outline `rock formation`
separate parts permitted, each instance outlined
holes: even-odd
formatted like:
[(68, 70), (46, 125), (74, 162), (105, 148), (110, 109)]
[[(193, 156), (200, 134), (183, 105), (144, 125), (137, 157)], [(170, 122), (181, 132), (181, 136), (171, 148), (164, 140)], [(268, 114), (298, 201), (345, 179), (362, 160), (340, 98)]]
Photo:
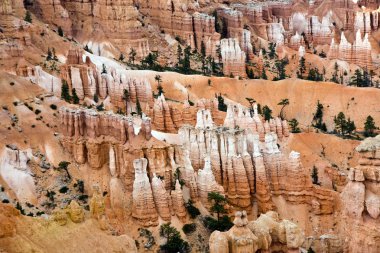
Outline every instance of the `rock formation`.
[[(215, 124), (221, 124), (222, 120), (222, 113), (218, 109), (218, 104), (217, 99), (202, 99), (198, 100), (195, 106), (190, 106), (187, 100), (181, 110), (177, 107), (164, 98), (164, 94), (161, 94), (155, 101), (153, 108), (150, 108), (147, 113), (152, 119), (152, 123), (155, 129), (159, 131), (172, 133), (176, 133), (180, 127), (187, 125), (196, 126), (196, 122), (201, 125), (197, 127), (202, 127), (206, 125), (209, 127), (214, 124), (213, 120), (215, 119)], [(199, 121), (196, 119), (199, 118)]]
[[(51, 24), (57, 27), (61, 27), (67, 35), (73, 35), (81, 39), (82, 44), (87, 44), (90, 49), (97, 55), (110, 56), (118, 56), (112, 47), (116, 48), (127, 54), (133, 47), (139, 56), (143, 57), (149, 53), (149, 44), (142, 31), (142, 24), (138, 20), (138, 11), (131, 0), (112, 2), (105, 1), (89, 2), (81, 2), (70, 0), (55, 2), (43, 0), (38, 0), (31, 6), (30, 10), (47, 23)], [(109, 43), (102, 43), (107, 39), (113, 46), (107, 45)], [(94, 41), (85, 39), (89, 37), (95, 38)]]
[(210, 16), (204, 13), (195, 12), (193, 15), (193, 25), (195, 41), (195, 46), (200, 52), (202, 47), (202, 42), (204, 45), (206, 50), (206, 54), (214, 57), (217, 58), (217, 46), (220, 40), (220, 34), (215, 31), (215, 17)]
[(157, 177), (155, 173), (154, 174), (152, 180), (152, 188), (153, 196), (156, 208), (158, 213), (162, 219), (166, 221), (170, 221), (171, 220), (171, 216), (170, 207), (169, 203), (171, 203), (168, 198), (168, 195), (165, 189), (164, 184), (161, 179)]
[[(118, 108), (128, 113), (135, 112), (137, 99), (143, 109), (148, 105), (153, 105), (153, 99), (151, 86), (149, 82), (145, 79), (131, 77), (123, 68), (111, 64), (103, 65), (95, 65), (91, 59), (92, 56), (88, 55), (84, 57), (82, 51), (72, 49), (68, 51), (66, 64), (61, 67), (61, 76), (68, 84), (70, 90), (75, 87), (77, 95), (81, 99), (88, 98), (93, 99), (95, 94), (102, 99), (110, 97), (110, 101), (115, 109)], [(125, 91), (127, 91), (128, 97), (125, 97)], [(106, 72), (104, 72), (104, 66)]]
[(101, 223), (105, 218), (105, 201), (100, 188), (98, 185), (93, 185), (93, 194), (89, 202), (89, 206), (92, 219), (93, 218), (100, 221)]
[(14, 145), (8, 145), (4, 150), (1, 157), (0, 166), (0, 174), (2, 178), (12, 190), (16, 195), (18, 200), (24, 202), (28, 202), (36, 205), (36, 189), (32, 171), (29, 166), (29, 161), (32, 155), (30, 150), (20, 150)]
[(233, 39), (229, 38), (231, 39), (222, 39), (221, 42), (221, 52), (223, 64), (223, 73), (228, 76), (232, 75), (233, 76), (237, 76), (244, 77), (246, 76), (245, 65), (246, 60), (246, 56), (245, 52), (241, 50), (238, 39)]
[(181, 191), (181, 186), (178, 180), (176, 180), (175, 186), (175, 190), (171, 192), (171, 196), (172, 200), (173, 210), (177, 217), (183, 222), (186, 222), (187, 212), (185, 208), (182, 190)]
[(345, 250), (349, 252), (363, 251), (368, 252), (378, 252), (380, 248), (378, 239), (380, 232), (378, 225), (377, 226), (380, 213), (379, 205), (380, 201), (379, 182), (378, 172), (380, 163), (380, 136), (373, 138), (368, 138), (361, 143), (356, 149), (360, 156), (359, 165), (355, 168), (351, 168), (349, 176), (349, 181), (341, 194), (342, 202), (344, 205), (343, 215), (345, 233), (345, 242), (346, 240)]
[[(300, 154), (292, 151), (287, 158), (278, 148), (277, 143), (281, 141), (285, 141), (289, 134), (286, 123), (278, 119), (263, 123), (257, 114), (256, 105), (252, 116), (244, 107), (229, 105), (224, 123), (225, 129), (209, 128), (200, 128), (182, 127), (179, 132), (182, 139), (184, 148), (188, 150), (192, 166), (198, 173), (198, 192), (201, 202), (207, 206), (207, 194), (211, 191), (223, 192), (215, 189), (222, 189), (232, 206), (251, 212), (251, 207), (256, 204), (260, 213), (275, 209), (272, 197), (280, 195), (290, 203), (308, 203), (315, 214), (329, 214), (333, 212), (333, 197), (331, 191), (313, 187), (310, 177), (305, 171), (300, 161)], [(315, 207), (316, 202), (318, 207)]]
[(356, 33), (356, 39), (353, 45), (347, 41), (347, 40), (343, 32), (341, 35), (341, 39), (339, 44), (336, 44), (334, 39), (332, 40), (328, 57), (331, 59), (338, 59), (352, 63), (357, 65), (363, 68), (372, 69), (373, 63), (371, 53), (371, 45), (368, 39), (368, 34), (366, 34), (362, 40), (360, 29)]
[(154, 226), (158, 224), (158, 216), (155, 204), (154, 202), (152, 189), (147, 174), (147, 165), (148, 161), (144, 158), (140, 158), (142, 159), (137, 159), (133, 162), (135, 170), (135, 179), (133, 185), (133, 201), (132, 216), (139, 221), (142, 225), (147, 226)]
[(209, 240), (210, 252), (213, 253), (232, 253), (247, 252), (270, 251), (273, 249), (279, 250), (283, 250), (287, 252), (298, 252), (305, 239), (303, 232), (297, 225), (287, 220), (280, 221), (277, 213), (273, 212), (269, 212), (265, 214), (261, 214), (257, 220), (252, 222), (248, 222), (245, 210), (242, 212), (239, 211), (235, 213), (234, 225), (228, 232), (222, 232), (216, 231), (212, 233)]
[[(83, 221), (84, 219), (84, 211), (74, 199), (72, 202), (71, 200), (68, 210), (68, 214), (71, 220), (75, 223), (79, 223)], [(93, 209), (95, 208), (93, 204)], [(96, 212), (98, 211), (93, 211)]]

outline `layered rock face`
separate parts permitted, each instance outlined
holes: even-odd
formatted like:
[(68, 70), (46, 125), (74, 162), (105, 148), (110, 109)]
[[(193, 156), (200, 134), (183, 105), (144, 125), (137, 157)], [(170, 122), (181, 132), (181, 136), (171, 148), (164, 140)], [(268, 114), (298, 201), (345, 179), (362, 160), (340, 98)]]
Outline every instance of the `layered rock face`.
[(373, 62), (371, 54), (371, 45), (368, 39), (368, 34), (366, 34), (362, 40), (360, 29), (356, 33), (356, 38), (354, 44), (349, 43), (345, 36), (343, 32), (341, 35), (341, 39), (339, 44), (335, 43), (334, 38), (331, 43), (329, 52), (328, 57), (331, 59), (339, 59), (350, 63), (355, 64), (363, 68), (372, 69), (373, 65)]
[(206, 54), (217, 58), (217, 45), (219, 45), (220, 38), (220, 34), (215, 31), (215, 17), (210, 16), (204, 13), (199, 13), (197, 12), (193, 14), (193, 27), (194, 31), (195, 47), (200, 51), (202, 47), (202, 42), (204, 45), (206, 50)]
[[(83, 164), (88, 163), (89, 167), (95, 170), (99, 170), (108, 162), (112, 161), (112, 173), (116, 178), (120, 178), (126, 190), (131, 190), (133, 181), (134, 174), (132, 161), (137, 158), (144, 157), (143, 149), (151, 146), (147, 144), (151, 141), (151, 126), (149, 117), (142, 120), (110, 113), (101, 113), (88, 109), (76, 109), (60, 108), (60, 128), (61, 136), (60, 140), (65, 149), (70, 153), (78, 164)], [(162, 148), (164, 153), (166, 148), (164, 144)], [(113, 152), (110, 152), (111, 143)], [(133, 143), (139, 143), (136, 147)]]
[[(149, 118), (137, 118), (127, 117), (111, 113), (101, 113), (88, 109), (81, 109), (73, 110), (66, 108), (60, 108), (61, 131), (62, 135), (60, 140), (65, 149), (71, 153), (75, 161), (80, 165), (87, 164), (92, 170), (103, 170), (107, 163), (110, 176), (105, 187), (110, 191), (110, 202), (113, 212), (120, 217), (124, 217), (127, 201), (124, 195), (132, 193), (133, 198), (132, 215), (139, 223), (145, 226), (151, 226), (157, 223), (159, 215), (163, 220), (170, 221), (172, 215), (176, 214), (184, 222), (186, 218), (185, 203), (181, 187), (175, 180), (173, 176), (181, 157), (181, 152), (175, 148), (159, 142), (151, 137), (151, 127)], [(189, 182), (190, 177), (189, 166), (185, 166), (188, 171), (184, 174), (195, 199), (197, 191), (194, 174), (193, 181)], [(179, 152), (176, 156), (178, 160), (174, 159), (174, 152)], [(160, 178), (164, 178), (163, 182)]]
[[(178, 107), (175, 107), (171, 104), (165, 99), (164, 94), (161, 94), (155, 101), (153, 107), (146, 111), (148, 116), (152, 118), (152, 123), (155, 129), (159, 131), (167, 132), (172, 133), (177, 133), (178, 129), (185, 125), (195, 126), (197, 122), (202, 125), (206, 124), (207, 125), (212, 124), (213, 119), (215, 119), (217, 124), (221, 124), (222, 120), (222, 113), (218, 109), (218, 104), (217, 99), (201, 99), (196, 102), (195, 106), (190, 106), (188, 101), (184, 101), (184, 105), (181, 111)], [(205, 112), (206, 109), (208, 113)]]
[(259, 212), (265, 212), (276, 208), (272, 198), (281, 195), (290, 203), (308, 203), (315, 214), (330, 214), (333, 210), (333, 198), (330, 191), (313, 187), (310, 177), (305, 171), (300, 162), (300, 154), (294, 151), (287, 157), (279, 150), (277, 144), (279, 140), (284, 141), (289, 134), (286, 122), (276, 119), (269, 122), (262, 122), (254, 105), (254, 111), (252, 117), (249, 111), (241, 107), (236, 108), (231, 105), (228, 109), (224, 125), (225, 128), (218, 128), (207, 125), (197, 124), (198, 128), (182, 127), (179, 131), (184, 147), (188, 151), (193, 169), (198, 172), (198, 194), (203, 204), (207, 206), (207, 194), (211, 191), (222, 192), (222, 188), (231, 205), (250, 212), (253, 205), (257, 205)]
[(224, 25), (228, 26), (227, 27), (227, 36), (231, 38), (242, 38), (243, 32), (243, 13), (237, 10), (231, 9), (222, 9), (217, 11), (219, 17), (220, 16), (224, 21)]
[(265, 214), (261, 214), (257, 220), (250, 222), (249, 223), (245, 211), (241, 212), (236, 212), (234, 221), (234, 225), (228, 232), (222, 232), (216, 231), (212, 233), (209, 240), (210, 252), (213, 253), (229, 253), (251, 252), (272, 251), (272, 250), (288, 252), (299, 252), (301, 246), (305, 239), (305, 237), (301, 229), (295, 224), (287, 220), (280, 221), (277, 212), (269, 212)]
[(194, 34), (193, 25), (193, 20), (192, 16), (189, 12), (197, 9), (198, 5), (192, 1), (178, 1), (178, 0), (169, 2), (167, 1), (144, 1), (138, 0), (136, 2), (140, 12), (145, 15), (150, 17), (152, 21), (156, 24), (167, 33), (178, 36), (185, 41), (187, 45), (190, 45), (193, 49), (195, 46)]
[[(39, 0), (34, 2), (29, 8), (38, 16), (47, 23), (62, 27), (66, 34), (71, 34), (89, 46), (95, 54), (106, 56), (115, 54), (113, 47), (115, 47), (121, 51), (127, 53), (134, 48), (139, 56), (146, 56), (149, 52), (149, 44), (142, 31), (142, 25), (138, 20), (138, 12), (132, 0), (110, 1), (103, 0), (94, 2), (90, 1), (84, 1), (80, 2), (75, 0), (55, 1)], [(94, 37), (94, 41), (88, 41), (88, 36)], [(111, 42), (112, 46), (106, 45), (107, 41)]]
[(60, 110), (61, 132), (63, 136), (68, 138), (72, 137), (77, 139), (81, 138), (88, 139), (94, 139), (98, 137), (105, 136), (114, 138), (116, 142), (124, 143), (133, 139), (138, 136), (142, 136), (145, 140), (149, 140), (151, 136), (150, 118), (144, 118), (140, 124), (141, 128), (137, 134), (135, 130), (138, 126), (133, 122), (133, 118), (110, 113), (99, 113), (92, 109), (71, 109), (63, 107)]
[[(135, 174), (135, 178), (133, 186), (133, 201), (132, 216), (141, 224), (148, 227), (158, 225), (158, 214), (164, 221), (170, 221), (172, 215), (176, 215), (182, 222), (186, 221), (187, 214), (184, 203), (184, 199), (181, 187), (178, 180), (176, 180), (174, 190), (171, 187), (169, 191), (165, 190), (163, 182), (154, 174), (152, 179), (152, 183), (150, 183), (147, 171), (148, 160), (144, 158), (134, 160)], [(167, 180), (171, 183), (170, 179)]]
[(223, 66), (223, 71), (224, 75), (231, 76), (229, 75), (244, 77), (246, 76), (245, 65), (246, 60), (246, 56), (245, 52), (241, 50), (238, 39), (234, 38), (235, 39), (229, 38), (231, 39), (222, 39), (221, 42), (221, 51)]
[(218, 45), (220, 38), (220, 34), (216, 33), (215, 28), (215, 18), (205, 13), (200, 13), (196, 11), (199, 9), (199, 3), (192, 1), (170, 1), (172, 2), (156, 1), (151, 2), (145, 1), (136, 1), (139, 8), (139, 11), (145, 15), (150, 17), (154, 24), (158, 25), (161, 29), (167, 33), (180, 38), (185, 42), (185, 44), (197, 49), (200, 51), (203, 43), (206, 50), (206, 55), (210, 55), (216, 58), (216, 46)]
[[(103, 66), (98, 66), (93, 63), (89, 56), (84, 57), (82, 51), (78, 50), (69, 50), (66, 64), (61, 67), (61, 75), (62, 79), (66, 80), (70, 89), (75, 88), (77, 94), (80, 99), (88, 98), (93, 99), (95, 94), (100, 98), (104, 99), (110, 96), (110, 101), (114, 107), (127, 112), (127, 113), (136, 112), (136, 103), (137, 99), (143, 108), (149, 105), (153, 105), (153, 99), (151, 85), (146, 79), (135, 78), (130, 76), (126, 71), (116, 66), (109, 64), (104, 70)], [(127, 91), (128, 97), (124, 96)]]
[(12, 190), (15, 194), (19, 201), (31, 203), (36, 204), (37, 201), (36, 196), (36, 190), (35, 183), (33, 178), (33, 174), (28, 164), (31, 156), (31, 151), (25, 150), (20, 150), (13, 145), (8, 145), (4, 150), (1, 157), (0, 164), (0, 174), (2, 178)]
[(148, 161), (144, 158), (134, 160), (133, 164), (135, 169), (135, 179), (133, 185), (133, 201), (132, 216), (144, 225), (147, 226), (154, 226), (158, 224), (158, 216), (153, 197), (152, 189), (147, 174), (147, 167)]
[(361, 143), (355, 150), (360, 153), (361, 158), (357, 167), (350, 170), (349, 181), (341, 195), (344, 206), (343, 212), (345, 225), (344, 225), (346, 240), (345, 250), (348, 252), (378, 252), (380, 248), (379, 236), (380, 232), (378, 224), (380, 212), (379, 206), (380, 202), (380, 193), (379, 189), (380, 181), (378, 174), (380, 167), (380, 136), (373, 138), (368, 138)]

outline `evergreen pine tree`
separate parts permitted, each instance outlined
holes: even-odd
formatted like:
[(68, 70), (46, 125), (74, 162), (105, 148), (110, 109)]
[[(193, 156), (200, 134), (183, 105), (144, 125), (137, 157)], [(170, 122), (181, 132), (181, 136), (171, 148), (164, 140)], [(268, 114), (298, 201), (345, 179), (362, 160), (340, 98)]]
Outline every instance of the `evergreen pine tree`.
[(191, 53), (191, 47), (189, 46), (187, 46), (184, 51), (184, 57), (182, 67), (182, 69), (185, 74), (189, 74), (191, 71), (191, 65), (190, 61)]
[(131, 48), (129, 55), (129, 62), (133, 64), (134, 64), (135, 60), (137, 54), (134, 48)]
[(71, 101), (71, 97), (69, 93), (69, 87), (66, 80), (62, 80), (61, 93), (61, 98), (65, 100), (65, 101), (70, 103)]
[(72, 90), (72, 102), (75, 104), (79, 104), (79, 100), (80, 102), (79, 98), (76, 93), (76, 89), (74, 87)]
[(339, 65), (338, 67), (337, 61), (334, 66), (334, 70), (331, 81), (336, 83), (339, 84), (338, 75)]
[(372, 116), (369, 115), (366, 119), (366, 122), (364, 124), (364, 135), (367, 137), (372, 137), (376, 135), (374, 132), (377, 128), (374, 120)]
[(141, 116), (142, 116), (142, 110), (138, 97), (136, 97), (136, 110), (138, 115)]
[(351, 85), (358, 87), (363, 87), (365, 82), (364, 77), (363, 79), (363, 75), (360, 69), (356, 69), (353, 76), (351, 77), (350, 84)]
[(201, 48), (202, 64), (202, 70), (203, 74), (205, 74), (206, 68), (206, 48), (204, 43), (202, 39), (201, 44)]
[(217, 97), (218, 101), (218, 109), (219, 111), (223, 111), (226, 112), (227, 110), (227, 106), (224, 102), (224, 98), (223, 98), (220, 93)]
[(318, 169), (314, 166), (313, 165), (312, 173), (311, 175), (313, 184), (320, 185), (318, 174)]
[(61, 27), (59, 25), (58, 30), (58, 35), (62, 37), (64, 36), (64, 33)]
[(181, 46), (178, 42), (177, 51), (177, 66), (180, 66), (182, 61), (183, 51)]
[(24, 21), (25, 21), (29, 23), (32, 23), (32, 19), (31, 14), (27, 9), (24, 19)]
[(46, 60), (48, 61), (53, 60), (53, 56), (52, 52), (50, 48), (48, 48), (48, 50)]
[(291, 132), (294, 133), (300, 133), (301, 131), (298, 125), (299, 125), (298, 121), (294, 118), (293, 119), (289, 121), (289, 125), (291, 129)]
[(127, 115), (128, 113), (128, 103), (130, 98), (129, 91), (128, 89), (124, 89), (123, 92), (123, 96), (122, 98), (125, 102), (125, 111)]
[(102, 66), (102, 70), (101, 74), (107, 74), (107, 70), (105, 65), (103, 62)]
[(269, 43), (269, 51), (268, 55), (270, 59), (273, 59), (278, 57), (276, 53), (276, 43), (271, 43), (273, 42)]
[(323, 108), (324, 108), (322, 104), (321, 104), (319, 100), (318, 99), (316, 112), (313, 117), (312, 126), (321, 130), (325, 132), (327, 131), (327, 128), (325, 123), (323, 123)]
[(121, 53), (119, 57), (119, 61), (123, 62), (125, 59), (125, 57), (123, 53)]
[(264, 67), (263, 66), (261, 77), (261, 79), (267, 80), (268, 78)]
[(303, 57), (301, 57), (299, 61), (299, 68), (297, 72), (297, 76), (299, 79), (303, 79), (303, 76), (306, 71), (306, 69), (305, 58)]
[(270, 121), (268, 120), (272, 119), (272, 111), (266, 104), (262, 109), (262, 113), (265, 121)]
[(54, 61), (58, 61), (58, 57), (57, 59), (55, 48), (52, 48), (52, 58)]

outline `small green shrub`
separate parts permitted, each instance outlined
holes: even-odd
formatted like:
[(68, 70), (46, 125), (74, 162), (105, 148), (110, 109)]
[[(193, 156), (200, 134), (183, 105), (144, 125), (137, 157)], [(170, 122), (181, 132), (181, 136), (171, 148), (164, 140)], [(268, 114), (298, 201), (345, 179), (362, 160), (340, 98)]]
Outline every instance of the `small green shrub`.
[(192, 224), (185, 224), (182, 229), (185, 234), (187, 235), (193, 233), (195, 230), (196, 232), (196, 224), (194, 223), (190, 223)]
[(192, 201), (190, 199), (186, 204), (185, 206), (187, 211), (192, 219), (196, 218), (196, 217), (201, 214), (200, 213), (199, 209), (194, 206)]
[(67, 186), (63, 186), (63, 187), (59, 189), (59, 192), (63, 194), (67, 193), (69, 189)]
[(203, 222), (204, 226), (211, 232), (215, 231), (216, 230), (221, 231), (221, 232), (229, 230), (233, 225), (233, 224), (230, 219), (227, 215), (225, 215), (221, 217), (219, 221), (210, 216), (208, 216), (204, 217)]
[(57, 110), (57, 106), (55, 104), (51, 104), (50, 107), (52, 110)]
[(82, 194), (84, 195), (80, 195), (78, 198), (78, 200), (86, 202), (88, 198), (88, 195)]

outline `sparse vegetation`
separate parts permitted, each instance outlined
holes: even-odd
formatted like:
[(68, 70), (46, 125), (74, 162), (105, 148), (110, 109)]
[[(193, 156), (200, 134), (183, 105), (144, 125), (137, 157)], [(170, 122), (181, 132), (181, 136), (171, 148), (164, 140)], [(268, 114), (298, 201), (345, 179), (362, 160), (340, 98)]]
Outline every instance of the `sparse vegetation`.
[(136, 56), (137, 54), (134, 48), (131, 48), (130, 52), (129, 53), (129, 62), (132, 64), (136, 63), (135, 62)]
[(192, 219), (193, 219), (200, 215), (200, 213), (199, 209), (194, 206), (193, 204), (194, 204), (192, 200), (189, 200), (185, 205), (187, 211)]
[(227, 213), (227, 209), (226, 211), (225, 206), (227, 204), (227, 200), (224, 196), (219, 193), (215, 192), (212, 192), (208, 193), (208, 201), (213, 203), (210, 210), (211, 213), (216, 213), (218, 222), (220, 219), (220, 215), (223, 214)]
[(155, 79), (157, 82), (157, 91), (158, 91), (157, 95), (160, 96), (160, 95), (165, 93), (161, 84), (162, 83), (162, 79), (161, 75), (157, 75), (156, 74)]
[(218, 101), (218, 110), (220, 111), (222, 111), (226, 112), (227, 110), (227, 105), (225, 104), (223, 96), (220, 93), (217, 97)]
[(313, 165), (312, 173), (311, 175), (313, 184), (320, 185), (318, 174), (318, 169), (314, 166)]
[(104, 111), (105, 110), (104, 107), (103, 101), (100, 105), (96, 106), (97, 111)]
[(323, 116), (324, 112), (323, 111), (324, 107), (320, 102), (318, 99), (316, 112), (313, 117), (312, 126), (323, 131), (323, 132), (327, 132), (327, 128), (325, 123), (323, 121)]
[(72, 90), (72, 102), (75, 104), (79, 104), (80, 100), (76, 92), (76, 90), (74, 87)]
[(272, 115), (272, 110), (266, 105), (264, 106), (263, 106), (262, 110), (262, 114), (264, 118), (264, 120), (268, 121), (273, 118)]
[(60, 193), (64, 194), (68, 192), (69, 188), (66, 186), (64, 186), (60, 188), (59, 191)]
[(58, 35), (62, 37), (64, 36), (64, 33), (62, 27), (59, 26), (58, 29)]
[(187, 235), (192, 233), (196, 231), (196, 227), (197, 228), (195, 223), (190, 223), (192, 224), (185, 224), (182, 229), (185, 234)]
[(372, 116), (370, 114), (366, 119), (365, 123), (364, 124), (364, 136), (367, 137), (372, 137), (376, 136), (375, 130), (378, 129), (376, 126), (375, 122)]
[(284, 109), (288, 104), (289, 106), (289, 99), (285, 98), (286, 99), (283, 99), (277, 104), (282, 106), (280, 112), (279, 117), (283, 120), (285, 119), (284, 110)]
[(61, 94), (61, 99), (65, 100), (66, 102), (70, 103), (72, 98), (71, 97), (70, 93), (69, 92), (69, 87), (67, 81), (63, 79), (62, 81)]
[(68, 178), (71, 179), (71, 176), (68, 171), (68, 167), (70, 164), (70, 162), (65, 161), (61, 161), (58, 166), (59, 171), (60, 170), (64, 170), (66, 173)]
[(301, 131), (299, 127), (299, 123), (298, 123), (297, 119), (293, 118), (293, 119), (289, 121), (289, 125), (291, 129), (291, 132), (294, 133), (300, 133)]
[(180, 234), (178, 230), (172, 226), (171, 226), (170, 222), (165, 224), (161, 225), (160, 230), (160, 236), (164, 237), (166, 239), (166, 243), (162, 245), (160, 245), (160, 249), (165, 252), (168, 253), (175, 253), (179, 252), (184, 253), (190, 252), (190, 246), (187, 242), (182, 239)]
[(336, 116), (334, 118), (335, 128), (335, 132), (338, 134), (344, 136), (353, 134), (351, 133), (356, 130), (356, 127), (354, 121), (351, 121), (349, 117), (346, 121), (346, 118), (343, 112), (341, 112)]
[(52, 110), (57, 110), (57, 105), (53, 104), (51, 104), (50, 107)]
[(27, 10), (25, 14), (24, 21), (29, 22), (27, 23), (32, 23), (32, 17), (30, 11)]

